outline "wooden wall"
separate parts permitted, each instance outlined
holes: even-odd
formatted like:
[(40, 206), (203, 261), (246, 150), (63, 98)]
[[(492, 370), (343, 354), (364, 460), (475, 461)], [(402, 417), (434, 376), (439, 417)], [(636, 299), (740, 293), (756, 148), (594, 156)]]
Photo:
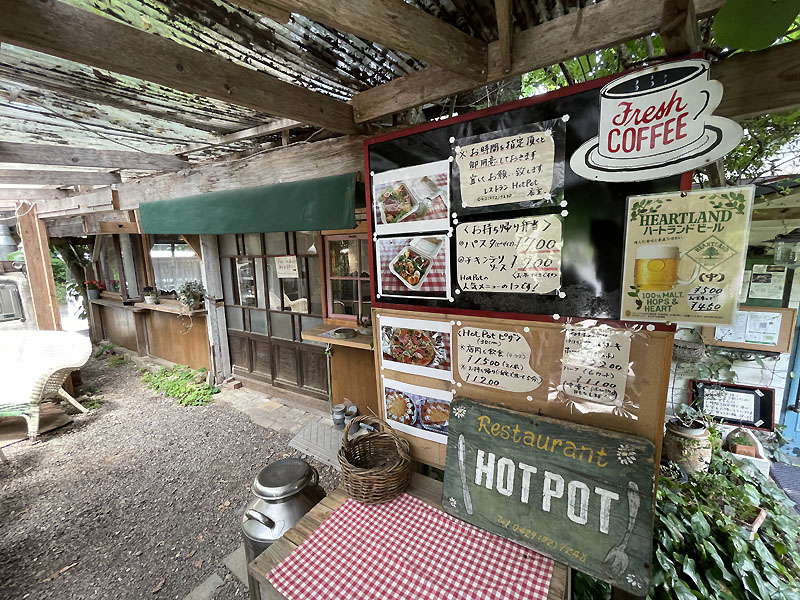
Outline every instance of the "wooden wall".
[(137, 349), (137, 336), (133, 311), (123, 306), (116, 307), (105, 305), (101, 305), (100, 310), (103, 330), (105, 339), (113, 343), (124, 347), (135, 352)]
[(372, 351), (337, 345), (332, 347), (331, 378), (333, 404), (341, 403), (346, 398), (357, 406), (361, 415), (380, 415), (380, 403), (378, 399), (374, 356)]
[(208, 340), (205, 315), (196, 315), (192, 317), (192, 327), (186, 332), (181, 322), (188, 322), (188, 318), (180, 319), (178, 315), (166, 312), (150, 311), (146, 314), (145, 321), (150, 355), (172, 362), (189, 366), (194, 369), (210, 368), (209, 359)]

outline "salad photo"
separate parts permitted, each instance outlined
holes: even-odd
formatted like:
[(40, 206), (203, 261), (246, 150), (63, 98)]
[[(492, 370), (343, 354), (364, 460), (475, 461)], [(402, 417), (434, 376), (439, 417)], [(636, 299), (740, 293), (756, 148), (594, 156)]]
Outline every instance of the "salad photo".
[(449, 227), (450, 201), (450, 161), (444, 160), (377, 173), (372, 176), (371, 204), (374, 217), (375, 232), (379, 234), (441, 230)]
[(405, 248), (392, 263), (392, 268), (395, 274), (405, 282), (411, 286), (417, 286), (427, 272), (432, 260), (422, 256), (410, 248)]
[(382, 216), (383, 221), (388, 224), (395, 223), (400, 221), (417, 210), (419, 203), (414, 200), (410, 194), (405, 184), (401, 183), (397, 185), (390, 187), (382, 193), (379, 200), (382, 206), (383, 213)]

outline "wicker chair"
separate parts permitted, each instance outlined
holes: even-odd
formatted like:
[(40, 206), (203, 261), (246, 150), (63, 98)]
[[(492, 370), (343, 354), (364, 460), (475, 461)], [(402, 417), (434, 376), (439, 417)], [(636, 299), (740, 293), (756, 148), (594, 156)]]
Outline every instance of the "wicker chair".
[(40, 403), (45, 400), (59, 397), (69, 402), (82, 412), (89, 412), (61, 387), (70, 373), (84, 365), (90, 357), (92, 349), (89, 339), (79, 334), (59, 331), (28, 331), (0, 332), (0, 416), (23, 416), (27, 422), (29, 439), (34, 440), (38, 437)]

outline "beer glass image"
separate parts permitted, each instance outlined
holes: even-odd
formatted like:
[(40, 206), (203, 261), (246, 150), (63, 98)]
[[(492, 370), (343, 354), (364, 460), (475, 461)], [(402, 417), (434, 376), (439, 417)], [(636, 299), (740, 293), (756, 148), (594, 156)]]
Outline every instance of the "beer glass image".
[(637, 248), (634, 269), (634, 284), (637, 289), (645, 291), (669, 291), (677, 284), (683, 285), (692, 283), (698, 276), (701, 266), (695, 263), (693, 272), (690, 278), (685, 280), (678, 279), (679, 262), (685, 253), (681, 253), (677, 246), (655, 245), (645, 245)]

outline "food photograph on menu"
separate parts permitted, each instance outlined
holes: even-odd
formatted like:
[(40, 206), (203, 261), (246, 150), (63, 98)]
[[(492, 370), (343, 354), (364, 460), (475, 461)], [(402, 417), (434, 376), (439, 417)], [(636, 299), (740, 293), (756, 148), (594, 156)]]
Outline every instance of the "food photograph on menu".
[(449, 225), (449, 162), (445, 160), (385, 172), (373, 175), (372, 201), (374, 213), (375, 233), (380, 235), (394, 233), (428, 231), (446, 229)]
[(401, 237), (379, 238), (376, 243), (379, 268), (378, 277), (378, 295), (385, 296), (447, 298), (450, 290), (449, 246), (446, 235), (424, 237)]
[(446, 322), (381, 317), (379, 320), (381, 339), (382, 365), (392, 370), (450, 380), (452, 371), (451, 325)]
[(440, 442), (446, 442), (448, 432), (450, 404), (452, 397), (451, 392), (422, 387), (386, 379), (383, 386), (384, 405), (386, 416), (386, 421), (394, 428), (418, 437)]

